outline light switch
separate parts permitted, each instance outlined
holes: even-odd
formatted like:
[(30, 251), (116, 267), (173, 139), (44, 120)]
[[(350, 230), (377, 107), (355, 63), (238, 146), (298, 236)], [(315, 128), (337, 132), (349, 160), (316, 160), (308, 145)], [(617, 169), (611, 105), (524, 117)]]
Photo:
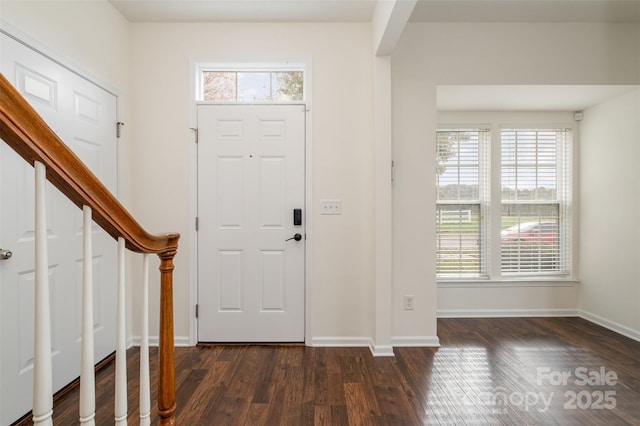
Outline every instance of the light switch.
[(341, 215), (341, 200), (337, 199), (321, 199), (321, 215)]

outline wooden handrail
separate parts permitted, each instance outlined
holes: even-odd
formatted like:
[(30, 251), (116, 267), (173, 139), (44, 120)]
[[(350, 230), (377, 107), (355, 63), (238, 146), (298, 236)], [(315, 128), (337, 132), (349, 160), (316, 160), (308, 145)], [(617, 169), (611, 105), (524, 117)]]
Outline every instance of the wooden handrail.
[(0, 73), (0, 138), (28, 162), (33, 165), (36, 160), (42, 163), (47, 167), (47, 179), (68, 198), (81, 209), (85, 204), (93, 209), (93, 220), (114, 238), (123, 237), (129, 250), (141, 253), (161, 253), (177, 249), (179, 234), (152, 235), (145, 231), (100, 181), (53, 131), (4, 76)]
[(160, 322), (158, 397), (159, 414), (163, 425), (175, 425), (175, 371), (173, 323), (173, 259), (176, 254), (180, 235), (176, 233), (153, 235), (145, 231), (101, 182), (55, 133), (4, 76), (0, 72), (0, 138), (32, 166), (37, 161), (46, 166), (46, 178), (69, 199), (81, 209), (86, 205), (92, 208), (92, 219), (116, 240), (121, 236), (126, 242), (126, 247), (133, 252), (157, 254), (160, 258), (161, 285)]

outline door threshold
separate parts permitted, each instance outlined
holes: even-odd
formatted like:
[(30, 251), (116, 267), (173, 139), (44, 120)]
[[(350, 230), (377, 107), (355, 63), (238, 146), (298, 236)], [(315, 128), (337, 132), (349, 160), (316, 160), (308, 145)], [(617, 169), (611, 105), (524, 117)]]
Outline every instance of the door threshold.
[(298, 346), (302, 347), (306, 346), (304, 342), (199, 342), (195, 345), (198, 347), (228, 346), (294, 346), (294, 347)]

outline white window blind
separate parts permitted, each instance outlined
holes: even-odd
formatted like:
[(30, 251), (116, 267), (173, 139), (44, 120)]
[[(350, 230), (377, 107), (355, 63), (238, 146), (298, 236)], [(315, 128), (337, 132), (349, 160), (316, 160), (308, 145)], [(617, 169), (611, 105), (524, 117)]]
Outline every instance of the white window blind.
[(439, 277), (478, 277), (486, 275), (488, 262), (487, 240), (484, 236), (487, 231), (487, 224), (482, 219), (488, 192), (488, 161), (487, 150), (490, 132), (485, 129), (444, 129), (437, 132), (437, 183), (437, 210), (436, 214), (437, 248), (437, 273)]
[(567, 209), (570, 190), (570, 159), (571, 129), (501, 129), (501, 272), (506, 275), (515, 274), (537, 275), (544, 274), (568, 274), (570, 260), (570, 227), (567, 220)]

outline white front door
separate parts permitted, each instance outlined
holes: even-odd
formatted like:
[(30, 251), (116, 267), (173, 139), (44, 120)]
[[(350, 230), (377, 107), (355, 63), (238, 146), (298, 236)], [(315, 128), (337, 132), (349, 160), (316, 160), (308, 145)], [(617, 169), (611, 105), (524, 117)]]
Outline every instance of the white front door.
[[(33, 374), (34, 280), (34, 169), (0, 140), (0, 247), (12, 251), (13, 255), (9, 260), (0, 260), (0, 425), (9, 424), (31, 410)], [(116, 100), (114, 96), (60, 65), (12, 39), (0, 33), (2, 52), (0, 67), (3, 73), (56, 132), (106, 185), (115, 195), (117, 187)], [(58, 390), (79, 376), (80, 366), (82, 254), (82, 212), (51, 185), (47, 184), (47, 215), (53, 370), (54, 391)], [(115, 351), (115, 310), (116, 246), (112, 238), (94, 224), (94, 337), (96, 361)]]
[(305, 105), (220, 105), (200, 104), (198, 108), (198, 284), (198, 340), (204, 342), (304, 342), (304, 294), (305, 224), (293, 219), (297, 208), (302, 220), (305, 197)]

